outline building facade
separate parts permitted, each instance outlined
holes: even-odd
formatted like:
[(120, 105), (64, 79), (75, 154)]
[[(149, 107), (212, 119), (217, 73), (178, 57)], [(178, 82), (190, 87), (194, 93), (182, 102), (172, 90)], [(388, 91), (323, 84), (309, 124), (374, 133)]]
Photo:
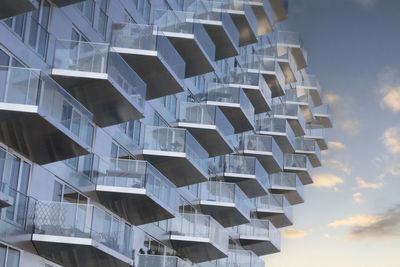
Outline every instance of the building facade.
[(321, 166), (321, 150), (328, 149), (324, 130), (333, 126), (329, 106), (324, 105), (322, 91), (317, 78), (307, 72), (307, 52), (299, 34), (287, 30), (288, 1), (281, 0), (1, 0), (0, 8), (0, 266), (15, 267), (68, 267), (133, 266), (261, 267), (266, 263), (259, 257), (280, 252), (280, 229), (293, 224), (292, 206), (304, 202), (303, 186), (312, 183), (312, 168)]

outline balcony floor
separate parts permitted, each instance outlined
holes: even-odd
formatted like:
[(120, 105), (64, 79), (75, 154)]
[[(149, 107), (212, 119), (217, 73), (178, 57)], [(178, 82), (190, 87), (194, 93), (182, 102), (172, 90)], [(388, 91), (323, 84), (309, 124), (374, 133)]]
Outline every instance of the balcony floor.
[(262, 185), (260, 181), (260, 180), (257, 179), (256, 175), (249, 175), (233, 173), (224, 173), (224, 181), (230, 183), (236, 183), (246, 195), (250, 198), (252, 198), (266, 195), (268, 191), (266, 187), (266, 185)]
[(265, 131), (257, 131), (257, 134), (268, 135), (270, 135), (274, 137), (274, 139), (280, 148), (283, 153), (294, 153), (294, 145), (290, 142), (288, 136), (287, 137), (286, 133), (273, 132)]
[(243, 89), (253, 106), (256, 114), (267, 112), (272, 110), (271, 109), (269, 102), (265, 99), (265, 97), (259, 88), (255, 89), (251, 89), (244, 87), (243, 88)]
[(287, 172), (289, 172), (296, 173), (298, 176), (303, 185), (305, 185), (312, 184), (313, 182), (312, 177), (308, 170), (304, 168), (292, 167), (284, 167), (284, 171)]
[(91, 149), (90, 147), (67, 131), (65, 131), (63, 126), (59, 123), (52, 121), (51, 117), (40, 114), (37, 106), (0, 103), (0, 140), (6, 145), (25, 156), (34, 162), (41, 165), (84, 155), (89, 153)]
[(153, 222), (174, 218), (174, 211), (159, 200), (146, 193), (146, 189), (129, 188), (109, 186), (97, 185), (96, 190), (99, 200), (104, 206), (135, 225), (140, 225)]
[(185, 153), (153, 150), (142, 150), (139, 156), (140, 158), (150, 162), (156, 168), (173, 183), (178, 187), (187, 186), (189, 185), (203, 182), (208, 181), (208, 175), (199, 170), (196, 166), (193, 165), (191, 161), (187, 159)]
[(235, 129), (235, 133), (239, 133), (251, 130), (255, 129), (254, 128), (253, 124), (251, 121), (240, 107), (240, 104), (233, 104), (231, 105), (219, 105), (219, 106), (221, 110), (234, 128)]
[(245, 249), (253, 251), (257, 256), (262, 256), (280, 252), (280, 249), (275, 246), (269, 239), (268, 237), (264, 237), (264, 236), (260, 237), (241, 235), (240, 234), (239, 239), (240, 243)]
[(290, 226), (294, 224), (284, 212), (283, 210), (279, 210), (263, 209), (257, 208), (256, 212), (259, 219), (268, 219), (276, 228), (280, 228)]
[(263, 167), (269, 174), (273, 173), (280, 172), (283, 170), (282, 166), (276, 160), (272, 152), (257, 151), (251, 150), (243, 150), (238, 152), (244, 155), (249, 156), (256, 157), (257, 159)]
[(114, 47), (113, 49), (124, 59), (141, 78), (146, 84), (146, 100), (149, 100), (165, 96), (183, 92), (183, 85), (181, 80), (161, 57), (156, 51), (139, 50), (135, 49), (129, 49)]
[(235, 44), (228, 34), (225, 30), (223, 25), (221, 21), (217, 24), (203, 24), (204, 27), (216, 47), (216, 50), (215, 61), (227, 58), (236, 56), (239, 54), (238, 51), (237, 47), (235, 47), (239, 44)]
[(57, 69), (52, 69), (52, 78), (56, 81), (93, 114), (94, 121), (101, 127), (105, 127), (121, 123), (143, 118), (143, 109), (131, 100), (129, 95), (124, 91), (120, 87), (108, 74), (100, 73), (92, 73), (77, 71), (72, 71)]
[(171, 234), (170, 237), (170, 241), (175, 250), (179, 250), (183, 252), (183, 253), (188, 259), (194, 263), (197, 263), (214, 260), (227, 257), (227, 252), (222, 249), (208, 238), (194, 237), (187, 236), (183, 236)]
[(230, 15), (235, 25), (239, 32), (239, 47), (245, 46), (256, 43), (258, 42), (256, 34), (253, 30), (247, 19), (246, 15), (244, 11), (238, 11), (236, 12), (230, 12)]
[(294, 71), (287, 60), (285, 61), (282, 60), (278, 62), (280, 67), (281, 67), (283, 73), (285, 77), (285, 82), (286, 84), (290, 83), (294, 83), (297, 81), (294, 73), (298, 70), (296, 68)]
[(271, 73), (262, 73), (264, 79), (271, 91), (271, 97), (273, 98), (286, 95), (285, 94), (284, 87), (281, 87), (284, 85), (281, 85), (276, 75)]
[(37, 8), (34, 4), (35, 1), (29, 0), (2, 0), (1, 4), (0, 15), (0, 20), (19, 15), (20, 14), (35, 10)]
[(295, 188), (282, 186), (274, 185), (272, 185), (270, 191), (271, 193), (276, 194), (283, 194), (288, 201), (291, 205), (295, 205), (299, 204), (304, 203), (304, 199), (303, 198), (298, 192)]
[(127, 267), (133, 265), (133, 260), (101, 244), (90, 238), (70, 237), (36, 234), (32, 234), (32, 241), (39, 255), (66, 267), (97, 267), (101, 266), (120, 267)]
[(203, 214), (209, 215), (213, 217), (217, 221), (225, 228), (243, 224), (250, 222), (249, 217), (244, 214), (238, 209), (234, 203), (229, 203), (214, 201), (200, 200), (199, 205)]

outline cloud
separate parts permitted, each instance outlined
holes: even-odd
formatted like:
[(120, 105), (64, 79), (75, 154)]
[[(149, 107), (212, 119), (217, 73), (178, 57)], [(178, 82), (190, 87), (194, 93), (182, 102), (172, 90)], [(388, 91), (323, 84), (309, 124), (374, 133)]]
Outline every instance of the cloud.
[(364, 180), (359, 176), (355, 178), (357, 179), (356, 180), (359, 186), (359, 188), (363, 188), (376, 189), (381, 187), (382, 185), (382, 183), (369, 183)]
[(396, 88), (394, 88), (390, 90), (386, 93), (384, 94), (383, 99), (381, 105), (384, 107), (388, 108), (393, 112), (395, 113), (400, 111), (400, 87)]
[(377, 2), (377, 0), (354, 0), (356, 3), (366, 8), (370, 8), (374, 7)]
[(393, 154), (397, 154), (400, 153), (400, 127), (391, 127), (393, 128), (389, 128), (386, 130), (385, 131), (381, 137), (381, 141), (389, 152)]
[(381, 220), (380, 216), (361, 215), (358, 215), (350, 217), (342, 220), (337, 220), (327, 225), (330, 227), (349, 226), (357, 226), (366, 227), (370, 225), (374, 224)]
[(371, 218), (375, 218), (369, 221), (369, 223), (356, 225), (350, 229), (349, 234), (351, 238), (356, 239), (374, 238), (375, 239), (396, 238), (400, 238), (400, 204), (398, 204), (392, 208), (388, 209), (383, 213), (376, 216), (371, 216)]
[(356, 120), (340, 120), (336, 122), (337, 127), (338, 127), (344, 131), (347, 134), (351, 136), (355, 136), (359, 134), (361, 125), (360, 121)]
[(400, 176), (400, 161), (399, 154), (395, 155), (390, 155), (384, 154), (375, 158), (372, 162), (375, 166), (378, 169), (383, 171), (376, 177), (381, 180), (388, 176), (388, 175), (393, 176)]
[(293, 239), (300, 239), (304, 238), (307, 234), (307, 232), (302, 230), (298, 230), (291, 228), (287, 229), (284, 229), (282, 233), (284, 238)]
[(322, 164), (323, 166), (328, 167), (334, 170), (338, 170), (341, 171), (346, 174), (349, 175), (351, 174), (351, 169), (340, 161), (336, 159), (332, 159), (326, 160), (323, 159)]
[(338, 141), (329, 141), (328, 144), (329, 149), (332, 149), (341, 151), (346, 149), (346, 145)]
[(339, 95), (336, 94), (329, 91), (324, 91), (324, 101), (328, 104), (332, 105), (337, 103), (340, 102), (341, 99)]
[(313, 178), (314, 182), (312, 186), (319, 187), (325, 187), (330, 188), (336, 186), (337, 184), (341, 184), (343, 183), (343, 179), (337, 176), (331, 174), (325, 173), (323, 174), (315, 174)]
[(353, 198), (354, 202), (358, 203), (358, 204), (362, 202), (362, 194), (361, 192), (357, 192), (353, 194)]
[(400, 111), (400, 80), (398, 77), (398, 71), (388, 68), (382, 72), (379, 76), (378, 81), (379, 79), (379, 85), (380, 87), (379, 92), (382, 98), (381, 103), (381, 107), (389, 109), (393, 112), (396, 113)]

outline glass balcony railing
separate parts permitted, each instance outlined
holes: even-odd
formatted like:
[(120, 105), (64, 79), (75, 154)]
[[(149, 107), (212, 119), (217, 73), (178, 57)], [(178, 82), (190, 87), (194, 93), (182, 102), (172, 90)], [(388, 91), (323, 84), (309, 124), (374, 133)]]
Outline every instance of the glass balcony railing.
[(154, 167), (149, 163), (145, 161), (114, 158), (102, 158), (95, 156), (93, 164), (93, 176), (92, 180), (98, 185), (117, 187), (142, 189), (146, 189), (146, 194), (158, 199), (159, 201), (173, 210), (175, 209), (176, 195), (176, 190), (174, 185)]
[(326, 132), (325, 128), (313, 128), (311, 125), (307, 124), (306, 127), (305, 132), (306, 132), (305, 136), (310, 137), (314, 137), (320, 139), (326, 139)]
[(247, 250), (236, 250), (230, 249), (228, 253), (228, 257), (226, 258), (217, 260), (215, 263), (217, 267), (265, 267), (265, 262), (259, 257), (251, 251)]
[(227, 173), (243, 175), (244, 176), (251, 175), (255, 175), (260, 182), (264, 188), (269, 189), (269, 183), (268, 174), (259, 162), (255, 157), (240, 156), (234, 155), (225, 155), (220, 157), (211, 158), (210, 161), (211, 169), (214, 169), (216, 174), (219, 176), (222, 176)]
[(292, 188), (296, 190), (303, 200), (304, 198), (304, 187), (297, 175), (297, 174), (294, 173), (280, 172), (279, 173), (275, 173), (270, 175), (270, 178), (271, 188), (277, 187)]
[(245, 13), (246, 17), (247, 20), (251, 28), (254, 33), (257, 33), (258, 22), (256, 17), (251, 9), (248, 5), (246, 5), (245, 1), (237, 0), (224, 0), (220, 2), (224, 3), (221, 6), (222, 12), (235, 13), (237, 14), (239, 12)]
[(175, 218), (168, 220), (168, 231), (172, 233), (170, 234), (184, 236), (188, 238), (192, 237), (195, 238), (208, 238), (212, 242), (219, 246), (222, 249), (226, 251), (228, 250), (229, 236), (226, 230), (216, 221), (212, 217), (207, 215), (197, 214), (181, 214)]
[(295, 139), (295, 135), (291, 127), (287, 121), (286, 119), (278, 118), (272, 118), (268, 117), (264, 114), (258, 114), (260, 115), (256, 115), (256, 130), (262, 132), (268, 132), (282, 134), (286, 134), (289, 141), (292, 145), (294, 148)]
[(158, 26), (160, 31), (165, 32), (175, 33), (182, 34), (193, 34), (198, 41), (199, 42), (209, 58), (212, 60), (215, 58), (215, 46), (208, 34), (202, 25), (197, 23), (194, 23), (195, 19), (195, 14), (192, 12), (186, 12), (171, 10), (161, 10), (157, 9), (152, 11), (153, 24)]
[(133, 248), (133, 229), (112, 215), (97, 207), (92, 205), (58, 202), (53, 202), (37, 201), (35, 208), (35, 215), (33, 223), (35, 234), (70, 237), (85, 238), (90, 238), (119, 253), (127, 257), (132, 258)]
[(311, 165), (307, 156), (306, 155), (296, 154), (284, 154), (284, 167), (288, 168), (303, 169), (308, 172), (311, 173)]
[(263, 209), (267, 210), (271, 212), (284, 213), (292, 222), (292, 207), (284, 195), (278, 194), (267, 194), (269, 195), (258, 197), (253, 199), (254, 206), (258, 209)]
[(279, 230), (276, 229), (272, 223), (271, 223), (267, 220), (262, 220), (252, 219), (249, 223), (240, 225), (236, 227), (235, 227), (238, 234), (240, 235), (254, 237), (258, 238), (261, 237), (269, 238), (269, 241), (275, 245), (279, 248), (280, 248), (280, 239), (281, 239)]
[(222, 202), (227, 203), (231, 203), (235, 204), (236, 208), (242, 212), (246, 217), (250, 217), (250, 211), (252, 208), (252, 204), (249, 199), (240, 188), (240, 187), (233, 183), (219, 182), (214, 181), (205, 182), (200, 184), (199, 189), (199, 196), (198, 196), (200, 200), (209, 201)]
[(130, 99), (143, 109), (144, 109), (146, 93), (146, 85), (141, 79), (123, 59), (120, 55), (111, 49), (108, 43), (98, 43), (62, 40), (56, 40), (55, 53), (53, 65), (53, 68), (57, 69), (107, 74), (113, 81), (113, 85), (118, 87), (129, 95)]
[(48, 120), (85, 143), (89, 146), (92, 145), (94, 130), (91, 113), (54, 81), (39, 70), (35, 69), (0, 66), (0, 80), (2, 91), (0, 97), (0, 102), (12, 104), (30, 105), (38, 107), (38, 113)]
[(277, 44), (291, 47), (295, 47), (300, 48), (303, 54), (304, 59), (307, 60), (307, 51), (301, 38), (300, 33), (296, 32), (282, 31), (276, 31), (274, 37), (276, 40)]
[(182, 260), (181, 258), (175, 256), (153, 255), (138, 254), (137, 257), (138, 260), (137, 267), (148, 267), (152, 266), (156, 267), (193, 267), (191, 266), (200, 267), (197, 265), (192, 265), (190, 262)]
[[(0, 215), (0, 219), (10, 224), (19, 228), (24, 228), (27, 220), (27, 216), (28, 204), (29, 198), (24, 194), (14, 189), (8, 184), (0, 182), (0, 192), (1, 192), (12, 198), (11, 206), (5, 207), (1, 209)], [(11, 167), (17, 162), (10, 158), (8, 159), (2, 159), (3, 168), (5, 168), (2, 175), (3, 181), (7, 180), (7, 176), (11, 175), (14, 172), (10, 169), (7, 169), (7, 167)]]
[(272, 111), (271, 113), (275, 116), (281, 116), (286, 117), (289, 119), (296, 119), (303, 130), (305, 129), (305, 127), (306, 121), (300, 108), (298, 104), (284, 103), (285, 104), (277, 103), (278, 104), (273, 103), (272, 106)]
[(175, 152), (186, 153), (187, 159), (201, 171), (206, 174), (208, 173), (208, 153), (204, 149), (197, 141), (187, 130), (174, 128), (143, 125), (142, 123), (140, 147), (145, 150), (152, 150), (168, 152)]
[(205, 93), (199, 95), (200, 101), (215, 102), (230, 104), (239, 104), (241, 109), (242, 109), (246, 116), (250, 121), (254, 121), (254, 108), (248, 98), (244, 92), (241, 88), (234, 87), (230, 87), (224, 84), (214, 83), (208, 83), (205, 88)]
[(309, 105), (310, 101), (311, 101), (309, 93), (305, 90), (298, 88), (296, 89), (295, 87), (294, 89), (290, 88), (285, 90), (285, 95), (282, 97), (285, 102), (294, 102), (304, 106), (305, 105)]
[(324, 116), (329, 117), (332, 122), (332, 112), (328, 104), (324, 104), (326, 105), (317, 106), (319, 107), (314, 107), (312, 108), (312, 112), (314, 116)]
[(320, 149), (317, 143), (314, 139), (305, 139), (302, 137), (297, 137), (295, 140), (295, 150), (308, 152), (313, 153), (315, 153), (318, 158), (321, 159), (321, 154)]
[(185, 62), (168, 39), (155, 25), (144, 25), (129, 23), (114, 23), (112, 26), (112, 33), (111, 46), (120, 48), (144, 50), (149, 51), (157, 51), (158, 56), (162, 58), (174, 72), (179, 79), (184, 79), (185, 69)]
[(226, 137), (230, 136), (234, 134), (234, 129), (229, 121), (217, 106), (200, 104), (196, 103), (186, 102), (180, 102), (179, 106), (178, 121), (188, 123), (206, 125), (215, 125), (218, 130)]

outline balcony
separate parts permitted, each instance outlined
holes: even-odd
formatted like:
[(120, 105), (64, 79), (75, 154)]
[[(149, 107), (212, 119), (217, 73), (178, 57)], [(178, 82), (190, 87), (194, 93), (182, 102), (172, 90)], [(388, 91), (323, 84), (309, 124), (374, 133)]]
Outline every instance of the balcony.
[(96, 184), (96, 192), (101, 203), (106, 207), (135, 225), (139, 225), (158, 221), (173, 218), (176, 198), (176, 194), (175, 186), (155, 168), (147, 162), (143, 161), (113, 158), (106, 159), (106, 158), (95, 157), (93, 163), (93, 179)]
[(272, 8), (270, 4), (271, 3), (267, 1), (257, 0), (249, 0), (249, 4), (253, 11), (258, 23), (257, 31), (257, 35), (260, 36), (265, 35), (274, 31), (273, 28), (273, 23), (274, 16)]
[(259, 219), (268, 219), (276, 228), (280, 228), (289, 226), (293, 224), (292, 208), (287, 200), (284, 195), (276, 194), (268, 194), (268, 195), (260, 197), (254, 199), (254, 203), (256, 207), (255, 213)]
[(235, 68), (233, 71), (229, 72), (228, 77), (226, 77), (229, 88), (230, 87), (242, 88), (243, 89), (254, 108), (254, 113), (257, 114), (266, 112), (271, 110), (271, 97), (272, 99), (271, 91), (265, 80), (261, 77), (260, 73), (248, 72), (247, 70), (243, 70), (239, 68)]
[(312, 125), (308, 124), (306, 126), (306, 133), (304, 137), (304, 138), (308, 139), (312, 139), (316, 140), (320, 150), (324, 150), (328, 149), (328, 143), (325, 132), (325, 128), (313, 128)]
[(307, 156), (306, 155), (296, 154), (284, 154), (284, 170), (285, 172), (289, 172), (296, 173), (299, 177), (304, 186), (305, 185), (313, 183), (311, 171), (312, 171), (312, 167), (310, 162)]
[(187, 12), (168, 10), (152, 10), (152, 16), (153, 24), (158, 26), (160, 31), (168, 38), (186, 63), (185, 78), (187, 78), (203, 74), (214, 71), (213, 61), (215, 58), (215, 46), (201, 23), (195, 23), (195, 18), (193, 13)]
[(33, 0), (3, 0), (1, 4), (0, 15), (0, 20), (6, 19), (7, 18), (12, 17), (28, 12), (32, 11), (36, 9), (35, 1)]
[(219, 267), (265, 267), (265, 262), (250, 250), (237, 249), (237, 250), (233, 249), (229, 249), (228, 254), (228, 258), (220, 259), (216, 261), (216, 266)]
[(300, 70), (306, 67), (307, 67), (307, 52), (304, 46), (304, 44), (301, 38), (299, 33), (295, 32), (282, 31), (278, 31), (277, 33), (276, 31), (276, 36), (277, 46), (286, 46), (291, 49), (290, 50), (295, 60), (297, 66), (297, 70)]
[(148, 161), (164, 175), (174, 184), (178, 187), (180, 187), (203, 182), (208, 180), (208, 164), (207, 160), (209, 155), (188, 131), (183, 129), (151, 126), (146, 126), (142, 125), (140, 145), (140, 149), (137, 153), (140, 158)]
[(220, 60), (238, 55), (239, 33), (232, 19), (229, 14), (222, 12), (223, 4), (225, 3), (213, 1), (191, 0), (188, 1), (184, 1), (183, 11), (194, 13), (194, 21), (202, 24), (215, 45), (215, 60)]
[(333, 118), (331, 110), (329, 106), (330, 105), (325, 104), (327, 105), (323, 105), (316, 107), (312, 108), (312, 112), (314, 117), (313, 121), (310, 123), (315, 124), (322, 125), (322, 127), (327, 128), (332, 128), (333, 126)]
[(305, 133), (305, 127), (306, 121), (303, 115), (301, 108), (297, 104), (285, 103), (281, 103), (280, 101), (276, 101), (279, 103), (273, 103), (272, 107), (272, 111), (271, 113), (274, 118), (282, 118), (287, 120), (288, 121), (296, 136), (303, 136)]
[(127, 63), (143, 80), (147, 84), (146, 101), (164, 96), (183, 92), (183, 81), (185, 74), (185, 63), (182, 58), (168, 39), (159, 30), (156, 26), (134, 24), (132, 23), (114, 23), (112, 27), (112, 35), (111, 44), (113, 51), (117, 52)]
[(234, 0), (230, 0), (226, 1), (223, 1), (222, 12), (227, 13), (230, 15), (236, 27), (239, 32), (239, 47), (246, 46), (257, 42), (257, 34), (258, 22), (253, 11), (249, 5), (242, 1)]
[(312, 167), (320, 167), (322, 164), (320, 148), (319, 147), (316, 140), (312, 139), (307, 139), (303, 137), (297, 137), (295, 141), (295, 153), (298, 154), (302, 154), (307, 155)]
[(241, 88), (233, 87), (223, 84), (212, 83), (208, 83), (205, 88), (205, 92), (198, 95), (198, 99), (208, 105), (214, 105), (219, 107), (234, 128), (236, 133), (253, 130), (254, 118), (254, 108), (250, 102), (250, 101), (244, 92)]
[(199, 205), (203, 214), (211, 215), (220, 224), (225, 228), (250, 222), (250, 214), (251, 204), (248, 198), (236, 184), (222, 182), (211, 181), (200, 184), (199, 189)]
[(53, 0), (52, 2), (58, 7), (60, 8), (66, 6), (71, 5), (85, 1), (83, 0)]
[(225, 182), (236, 183), (249, 198), (260, 196), (267, 194), (269, 186), (268, 174), (255, 157), (250, 157), (234, 155), (226, 155), (210, 159), (210, 167), (215, 176), (223, 178)]
[(287, 11), (288, 13), (287, 1), (283, 0), (269, 0), (270, 3), (273, 10), (274, 16), (274, 22), (275, 24), (285, 20), (287, 19)]
[(14, 190), (10, 188), (7, 184), (3, 183), (0, 183), (0, 209), (9, 207), (13, 205), (14, 199), (12, 196), (14, 192), (13, 192)]
[(294, 173), (279, 172), (281, 173), (275, 173), (270, 176), (270, 182), (271, 186), (270, 191), (275, 194), (283, 194), (290, 204), (293, 205), (304, 203), (304, 187), (297, 175)]
[(199, 214), (181, 214), (177, 217), (169, 220), (168, 223), (169, 239), (174, 249), (183, 253), (191, 261), (195, 263), (209, 261), (227, 257), (228, 250), (229, 236), (225, 229), (210, 216)]
[(262, 220), (252, 219), (249, 223), (237, 226), (237, 232), (239, 235), (239, 240), (242, 247), (248, 250), (252, 251), (258, 256), (262, 256), (280, 252), (280, 245), (281, 237), (280, 233), (274, 226), (274, 225), (267, 220)]
[(0, 102), (0, 141), (39, 164), (45, 164), (90, 153), (94, 131), (94, 127), (91, 121), (92, 114), (55, 82), (39, 70), (34, 69), (11, 67), (0, 67), (0, 81), (3, 93)]
[(57, 40), (55, 47), (55, 53), (53, 67), (51, 73), (53, 78), (88, 109), (94, 114), (94, 120), (100, 127), (104, 127), (120, 123), (139, 119), (143, 118), (146, 90), (146, 86), (140, 78), (118, 54), (110, 49), (108, 44), (71, 41)]
[(277, 172), (282, 171), (283, 167), (283, 153), (276, 142), (272, 136), (262, 135), (255, 134), (251, 132), (247, 132), (245, 133), (237, 134), (234, 136), (235, 140), (235, 144), (237, 144), (237, 149), (238, 154), (242, 154), (246, 156), (251, 156), (257, 158), (257, 159), (265, 170), (269, 173), (273, 173)]
[(317, 75), (312, 75), (303, 73), (299, 73), (298, 77), (296, 78), (297, 82), (296, 87), (299, 89), (307, 90), (312, 99), (314, 106), (319, 106), (323, 104), (323, 93), (319, 82), (316, 76)]
[(140, 254), (137, 254), (137, 265), (134, 266), (141, 267), (191, 267), (189, 266), (201, 267), (198, 265), (193, 265), (189, 262), (182, 259), (176, 256), (153, 255)]
[(61, 202), (51, 202), (37, 201), (34, 210), (33, 228), (32, 241), (39, 255), (61, 265), (68, 267), (83, 266), (87, 267), (106, 266), (132, 266), (133, 262), (132, 258), (133, 252), (133, 229), (115, 217), (95, 206)]
[(256, 130), (257, 134), (273, 136), (283, 153), (293, 153), (295, 145), (295, 135), (291, 127), (286, 119), (280, 118), (273, 118), (269, 117), (265, 114), (259, 114), (256, 118)]
[(233, 148), (228, 140), (228, 136), (234, 135), (234, 129), (233, 127), (225, 116), (217, 106), (185, 102), (180, 102), (179, 107), (178, 119), (176, 125), (177, 127), (186, 128), (208, 153), (211, 157), (233, 153)]

